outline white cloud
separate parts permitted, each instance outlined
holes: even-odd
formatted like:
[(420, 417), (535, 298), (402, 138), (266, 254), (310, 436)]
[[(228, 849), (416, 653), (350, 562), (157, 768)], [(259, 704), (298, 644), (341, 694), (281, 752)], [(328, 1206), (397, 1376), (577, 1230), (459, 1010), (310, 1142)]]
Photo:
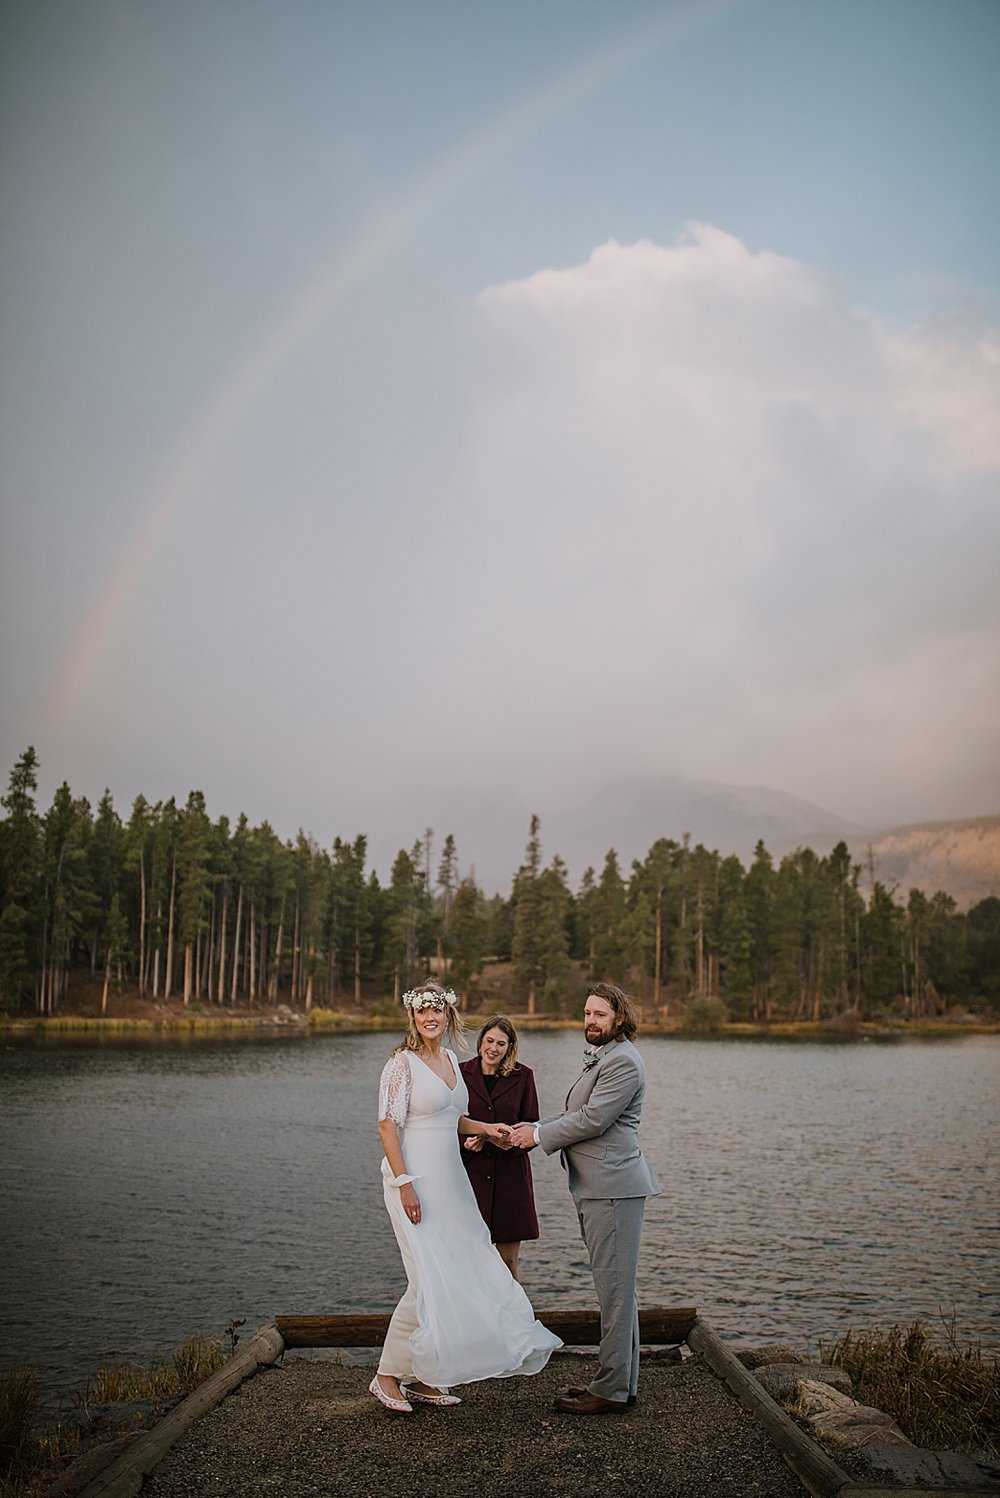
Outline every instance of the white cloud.
[[(469, 461), (470, 513), (504, 515), (492, 563), (509, 578), (520, 605), (501, 638), (541, 723), (552, 717), (569, 734), (601, 705), (633, 729), (628, 747), (636, 770), (668, 769), (784, 784), (859, 816), (888, 801), (899, 814), (916, 815), (955, 766), (954, 803), (1000, 797), (991, 751), (1000, 724), (995, 702), (1000, 639), (995, 566), (1000, 536), (997, 335), (986, 330), (918, 329), (891, 337), (814, 269), (770, 253), (753, 253), (737, 239), (709, 226), (693, 224), (677, 246), (603, 244), (585, 263), (484, 290), (478, 303), (494, 356), (493, 380), (479, 410)], [(574, 756), (578, 768), (600, 769), (599, 734)], [(899, 762), (902, 724), (912, 751)], [(960, 722), (964, 747), (948, 757)]]
[(895, 377), (897, 406), (902, 416), (943, 439), (957, 464), (995, 468), (1000, 467), (1000, 330), (956, 332), (933, 328), (913, 330), (888, 341), (887, 356)]

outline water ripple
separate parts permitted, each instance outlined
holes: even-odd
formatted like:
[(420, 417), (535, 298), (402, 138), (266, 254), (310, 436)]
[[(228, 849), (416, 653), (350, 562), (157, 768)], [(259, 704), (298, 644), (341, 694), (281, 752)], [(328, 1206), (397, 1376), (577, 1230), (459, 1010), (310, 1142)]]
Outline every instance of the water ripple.
[[(179, 1044), (10, 1046), (0, 1053), (0, 1203), (8, 1229), (0, 1359), (34, 1361), (50, 1398), (107, 1356), (156, 1359), (199, 1327), (217, 1335), (242, 1315), (249, 1330), (281, 1312), (387, 1311), (404, 1287), (402, 1269), (381, 1201), (373, 1100), (388, 1042), (374, 1035)], [(791, 1338), (811, 1350), (850, 1326), (953, 1316), (959, 1336), (1000, 1348), (997, 1259), (1000, 1216), (1000, 1042), (995, 1038), (884, 1046), (679, 1041), (651, 1036), (641, 1041), (649, 1075), (642, 1141), (665, 1189), (648, 1203), (640, 1266), (640, 1301), (647, 1305), (695, 1304), (730, 1339)], [(533, 1156), (542, 1238), (521, 1253), (526, 1288), (537, 1306), (593, 1306), (594, 1287), (559, 1163)], [(579, 1037), (555, 1031), (526, 1037), (523, 1058), (535, 1068), (544, 1112), (557, 1111), (579, 1065)]]

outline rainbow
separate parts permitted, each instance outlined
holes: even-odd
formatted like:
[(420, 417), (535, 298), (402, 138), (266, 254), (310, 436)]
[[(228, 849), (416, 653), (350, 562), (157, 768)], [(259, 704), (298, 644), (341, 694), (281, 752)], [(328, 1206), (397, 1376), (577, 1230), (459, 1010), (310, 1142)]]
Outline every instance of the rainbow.
[(234, 366), (148, 487), (138, 506), (140, 517), (99, 588), (46, 690), (42, 721), (64, 730), (72, 724), (90, 691), (110, 645), (168, 528), (177, 524), (206, 470), (235, 438), (260, 399), (299, 346), (320, 327), (346, 295), (421, 221), (466, 183), (547, 121), (591, 96), (638, 61), (751, 4), (753, 0), (694, 0), (671, 7), (624, 34), (617, 42), (583, 58), (492, 119), (420, 173), (394, 203), (370, 220), (345, 249), (324, 264), (275, 319), (259, 330), (246, 356)]

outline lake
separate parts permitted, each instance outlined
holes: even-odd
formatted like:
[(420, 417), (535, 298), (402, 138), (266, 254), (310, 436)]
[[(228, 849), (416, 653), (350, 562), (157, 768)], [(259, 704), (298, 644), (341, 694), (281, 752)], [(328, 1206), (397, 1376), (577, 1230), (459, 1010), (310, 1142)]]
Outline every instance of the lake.
[[(279, 1314), (390, 1310), (405, 1286), (401, 1265), (382, 1202), (375, 1114), (378, 1076), (394, 1037), (385, 1034), (282, 1036), (231, 1039), (7, 1042), (0, 1052), (0, 1208), (5, 1226), (0, 1366), (32, 1362), (50, 1403), (104, 1359), (157, 1360), (197, 1330), (224, 1337), (229, 1322), (246, 1317), (245, 1335)], [(1000, 1037), (838, 1044), (751, 1040), (695, 1040), (639, 1035), (649, 1077), (641, 1140), (665, 1190), (648, 1204), (640, 1267), (640, 1305), (694, 1305), (731, 1342), (790, 1339), (809, 1352), (846, 1330), (913, 1320), (953, 1323), (959, 1339), (1000, 1349)], [(594, 1305), (588, 1265), (558, 1160), (532, 1155), (542, 1237), (522, 1250), (522, 1279), (536, 1308)], [(543, 1113), (556, 1111), (580, 1068), (582, 1039), (571, 1031), (525, 1035), (521, 1058), (535, 1069)]]

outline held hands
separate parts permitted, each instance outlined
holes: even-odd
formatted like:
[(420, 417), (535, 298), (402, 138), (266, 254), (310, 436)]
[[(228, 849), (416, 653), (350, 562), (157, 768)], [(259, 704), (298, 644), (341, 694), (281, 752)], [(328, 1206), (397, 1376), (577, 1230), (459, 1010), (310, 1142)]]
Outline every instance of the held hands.
[(506, 1151), (511, 1148), (511, 1130), (507, 1124), (484, 1124), (484, 1134), (479, 1138), (487, 1139), (497, 1148)]
[(521, 1149), (528, 1150), (535, 1147), (534, 1124), (522, 1122), (514, 1126), (509, 1135), (510, 1144)]

